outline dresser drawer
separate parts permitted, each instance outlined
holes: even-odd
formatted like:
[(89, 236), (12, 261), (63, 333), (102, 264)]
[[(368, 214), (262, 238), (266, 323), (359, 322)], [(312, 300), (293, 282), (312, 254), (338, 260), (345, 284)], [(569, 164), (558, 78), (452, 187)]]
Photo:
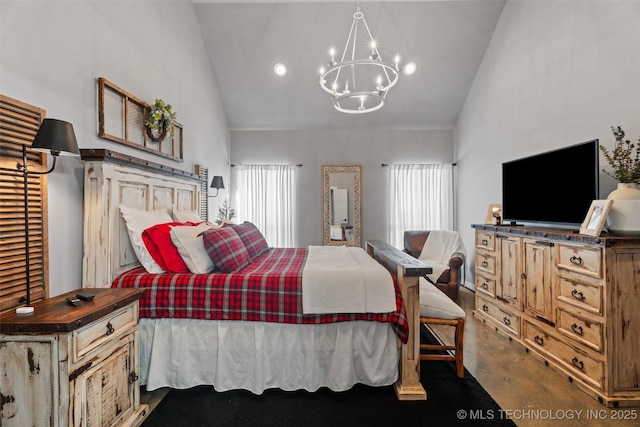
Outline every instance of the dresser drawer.
[(488, 316), (495, 322), (499, 324), (504, 330), (517, 337), (520, 337), (520, 316), (514, 314), (501, 308), (500, 303), (484, 298), (477, 294), (476, 295), (476, 309)]
[(602, 339), (603, 327), (602, 323), (588, 320), (559, 308), (557, 327), (560, 332), (582, 344), (595, 350), (602, 353), (602, 349), (603, 343)]
[(490, 251), (495, 251), (495, 233), (476, 232), (475, 236), (476, 238), (476, 247), (480, 249), (484, 249)]
[(598, 278), (602, 278), (602, 252), (600, 248), (581, 246), (577, 246), (562, 244), (557, 244), (557, 249), (556, 264), (558, 268), (572, 271), (592, 277)]
[(74, 363), (92, 351), (98, 348), (106, 342), (111, 341), (115, 341), (121, 336), (131, 332), (131, 329), (137, 325), (138, 319), (138, 305), (137, 302), (100, 319), (74, 332), (73, 333), (73, 347)]
[(558, 282), (557, 299), (571, 305), (590, 312), (601, 315), (602, 313), (603, 288), (600, 286), (581, 282), (558, 276)]
[(561, 364), (579, 378), (599, 388), (602, 388), (604, 371), (602, 362), (590, 356), (585, 352), (577, 349), (548, 334), (541, 329), (524, 320), (523, 331), (523, 336), (524, 340), (530, 347), (555, 360)]
[(491, 275), (495, 275), (496, 271), (496, 258), (494, 254), (489, 254), (481, 252), (476, 252), (476, 260), (475, 264), (476, 268), (476, 271)]
[(481, 292), (495, 298), (496, 282), (495, 278), (490, 275), (486, 275), (482, 274), (478, 271), (476, 274), (476, 291)]

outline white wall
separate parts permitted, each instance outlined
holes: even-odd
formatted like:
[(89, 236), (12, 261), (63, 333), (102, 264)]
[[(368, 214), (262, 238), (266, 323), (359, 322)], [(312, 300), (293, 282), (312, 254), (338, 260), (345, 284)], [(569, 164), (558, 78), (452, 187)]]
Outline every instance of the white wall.
[[(80, 148), (106, 148), (192, 172), (196, 163), (209, 167), (210, 175), (223, 175), (228, 180), (229, 134), (217, 87), (200, 32), (192, 3), (187, 0), (165, 1), (20, 1), (0, 0), (0, 93), (27, 103), (46, 109), (48, 117), (69, 121), (73, 124)], [(96, 79), (102, 76), (150, 104), (158, 97), (172, 104), (184, 129), (184, 162), (180, 163), (97, 138), (97, 94)], [(76, 158), (61, 158), (56, 169), (49, 177), (50, 296), (54, 296), (81, 286), (82, 269), (83, 209), (83, 162)]]
[(231, 131), (231, 164), (304, 164), (298, 171), (297, 218), (296, 230), (298, 247), (322, 244), (322, 196), (321, 165), (334, 165), (357, 164), (362, 165), (362, 233), (363, 241), (374, 239), (388, 240), (388, 168), (382, 167), (382, 163), (453, 163), (453, 132), (449, 130), (332, 130), (286, 131)]
[[(636, 1), (508, 1), (505, 7), (455, 128), (456, 150), (459, 178), (458, 207), (458, 224), (470, 256), (468, 266), (474, 263), (472, 224), (482, 223), (489, 203), (501, 203), (501, 162), (597, 138), (611, 148), (615, 142), (609, 126), (621, 125), (630, 139), (637, 141), (640, 133), (640, 2)], [(600, 197), (604, 199), (616, 184), (612, 179), (601, 173)], [(600, 166), (608, 167), (601, 155)], [(563, 209), (560, 205), (549, 209)], [(473, 274), (466, 280), (473, 282)]]

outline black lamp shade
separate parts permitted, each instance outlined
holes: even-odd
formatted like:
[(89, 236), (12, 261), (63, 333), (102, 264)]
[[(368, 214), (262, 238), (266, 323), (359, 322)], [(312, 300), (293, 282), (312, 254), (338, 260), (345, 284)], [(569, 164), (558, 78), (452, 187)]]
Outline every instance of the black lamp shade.
[(30, 148), (36, 151), (49, 152), (54, 156), (61, 155), (66, 155), (75, 156), (79, 154), (77, 142), (72, 124), (67, 122), (55, 119), (45, 118), (41, 124), (33, 142)]
[(211, 183), (210, 188), (220, 189), (224, 189), (223, 177), (221, 176), (214, 176)]

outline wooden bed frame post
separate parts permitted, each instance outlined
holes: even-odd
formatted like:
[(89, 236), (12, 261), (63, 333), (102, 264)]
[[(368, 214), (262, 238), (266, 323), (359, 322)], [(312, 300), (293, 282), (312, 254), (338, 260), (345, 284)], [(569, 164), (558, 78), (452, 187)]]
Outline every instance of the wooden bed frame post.
[(427, 400), (426, 392), (420, 382), (420, 340), (419, 285), (419, 277), (432, 273), (432, 269), (409, 255), (379, 240), (367, 241), (366, 247), (367, 253), (388, 269), (394, 275), (401, 290), (409, 324), (409, 334), (407, 343), (401, 346), (401, 354), (399, 370), (399, 378), (395, 385), (395, 390), (399, 400)]

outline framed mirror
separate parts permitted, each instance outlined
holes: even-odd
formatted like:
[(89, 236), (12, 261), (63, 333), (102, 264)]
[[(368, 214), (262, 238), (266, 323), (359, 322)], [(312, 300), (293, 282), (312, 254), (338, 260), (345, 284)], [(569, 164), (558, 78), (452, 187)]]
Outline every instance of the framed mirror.
[(361, 165), (324, 165), (322, 170), (323, 196), (323, 245), (361, 246)]

